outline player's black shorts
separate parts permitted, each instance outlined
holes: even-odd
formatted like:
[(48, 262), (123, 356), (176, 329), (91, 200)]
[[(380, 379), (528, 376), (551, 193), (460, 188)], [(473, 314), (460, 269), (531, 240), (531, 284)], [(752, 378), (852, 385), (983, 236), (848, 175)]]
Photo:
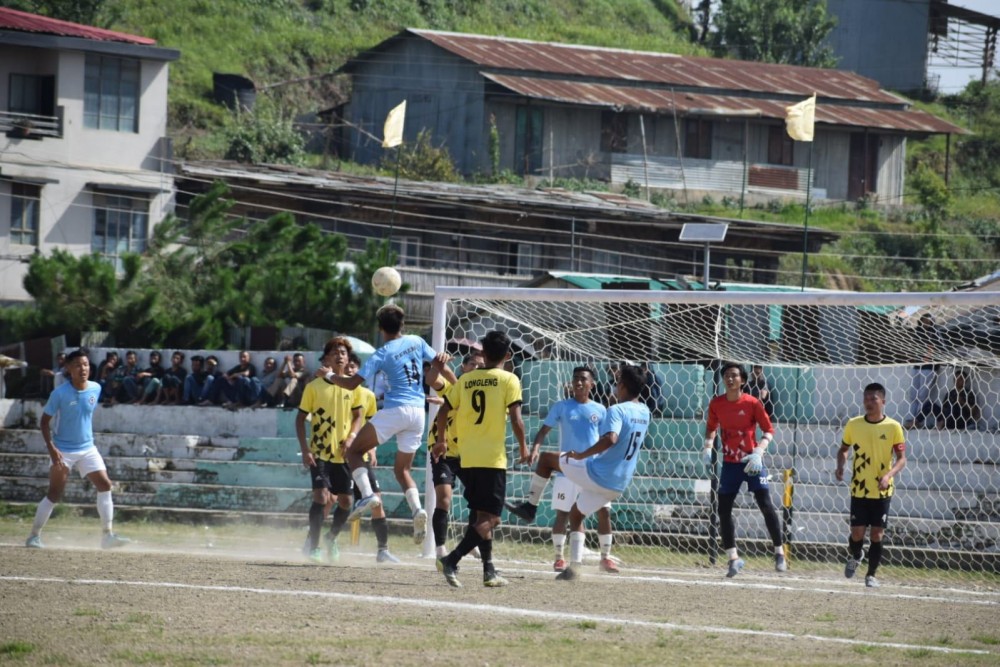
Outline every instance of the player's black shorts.
[(456, 478), (461, 480), (461, 470), (460, 459), (457, 457), (449, 457), (445, 456), (440, 458), (436, 461), (432, 460), (431, 468), (433, 481), (435, 486), (447, 484), (454, 487)]
[(850, 506), (850, 523), (851, 527), (866, 526), (887, 528), (887, 520), (889, 512), (891, 497), (881, 498), (863, 498), (851, 497)]
[[(367, 470), (367, 474), (373, 493), (377, 494), (381, 491), (374, 471), (369, 462), (365, 462), (365, 466)], [(360, 500), (361, 498), (361, 493), (357, 485), (353, 485), (353, 490), (355, 501)], [(346, 469), (348, 466), (344, 465)]]
[(354, 486), (348, 467), (345, 463), (338, 463), (317, 459), (316, 464), (310, 468), (313, 490), (326, 489), (337, 495), (344, 495), (351, 494)]
[(480, 511), (499, 516), (501, 515), (506, 497), (506, 470), (493, 468), (465, 468), (463, 472), (465, 488), (464, 496), (470, 510)]

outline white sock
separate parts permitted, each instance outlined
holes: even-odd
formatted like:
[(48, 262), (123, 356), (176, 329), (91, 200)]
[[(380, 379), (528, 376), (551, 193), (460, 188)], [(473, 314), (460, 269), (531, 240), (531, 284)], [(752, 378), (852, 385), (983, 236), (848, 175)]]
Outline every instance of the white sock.
[(567, 535), (563, 534), (552, 533), (552, 540), (555, 550), (556, 559), (559, 560), (564, 558), (564, 549)]
[(602, 559), (607, 559), (610, 555), (613, 538), (613, 534), (609, 534), (605, 535), (599, 535), (600, 550)]
[(362, 466), (357, 468), (352, 471), (351, 475), (361, 494), (361, 498), (366, 498), (374, 494), (368, 477), (368, 469)]
[(539, 505), (541, 497), (543, 493), (548, 480), (536, 474), (533, 474), (531, 479), (530, 488), (527, 501), (535, 506)]
[(582, 564), (583, 551), (585, 538), (585, 533), (582, 531), (575, 531), (570, 533), (569, 539), (570, 543), (570, 556), (571, 564), (577, 565)]
[(729, 548), (731, 549), (726, 549), (726, 553), (729, 559), (730, 560), (734, 560), (738, 558), (738, 553), (737, 548)]
[(449, 553), (445, 545), (441, 545), (436, 547), (436, 555), (439, 559), (444, 557)]
[(775, 555), (784, 555), (784, 550), (783, 546), (776, 546), (775, 545), (774, 550)]
[(422, 507), (418, 489), (415, 487), (410, 487), (405, 490), (404, 494), (406, 501), (410, 508), (412, 514), (416, 514)]
[(103, 533), (111, 533), (114, 513), (111, 491), (97, 493), (97, 509), (101, 520)]
[(39, 504), (35, 516), (31, 531), (31, 536), (38, 536), (50, 517), (55, 505), (45, 496)]

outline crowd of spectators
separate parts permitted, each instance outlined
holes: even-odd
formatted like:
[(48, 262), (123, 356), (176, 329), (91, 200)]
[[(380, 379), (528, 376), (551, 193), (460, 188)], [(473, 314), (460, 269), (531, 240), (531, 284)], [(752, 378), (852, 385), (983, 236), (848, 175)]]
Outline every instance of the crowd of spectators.
[[(298, 406), (304, 388), (312, 376), (302, 353), (287, 354), (280, 363), (272, 355), (264, 358), (261, 373), (252, 361), (250, 351), (239, 352), (239, 363), (226, 371), (220, 370), (217, 355), (191, 355), (188, 367), (186, 353), (174, 351), (169, 368), (163, 366), (161, 351), (150, 351), (146, 367), (141, 366), (136, 352), (127, 350), (123, 360), (117, 351), (109, 351), (99, 363), (92, 365), (92, 380), (101, 386), (100, 402), (106, 407), (122, 404), (220, 406), (228, 409), (273, 407), (290, 409)], [(52, 377), (54, 387), (66, 381), (62, 366), (44, 372)], [(58, 364), (66, 356), (60, 354)]]

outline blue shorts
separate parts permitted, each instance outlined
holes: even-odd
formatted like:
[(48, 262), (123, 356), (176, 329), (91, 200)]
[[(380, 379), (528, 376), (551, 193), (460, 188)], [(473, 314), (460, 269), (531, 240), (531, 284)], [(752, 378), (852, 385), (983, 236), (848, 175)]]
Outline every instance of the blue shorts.
[(753, 492), (759, 490), (768, 490), (767, 470), (763, 467), (757, 475), (749, 475), (744, 472), (745, 462), (737, 463), (724, 462), (722, 468), (718, 491), (719, 495), (733, 495), (738, 494), (744, 481), (746, 482), (748, 491)]

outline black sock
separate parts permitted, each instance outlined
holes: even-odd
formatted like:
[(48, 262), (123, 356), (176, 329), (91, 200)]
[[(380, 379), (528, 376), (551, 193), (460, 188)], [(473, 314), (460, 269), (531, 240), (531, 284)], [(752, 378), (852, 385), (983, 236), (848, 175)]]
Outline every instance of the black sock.
[(848, 549), (850, 557), (856, 560), (861, 560), (862, 554), (863, 540), (856, 541), (850, 538), (849, 539)]
[(479, 546), (481, 555), (484, 574), (493, 571), (494, 567), (492, 561), (492, 551), (493, 539), (481, 539)]
[(376, 519), (372, 518), (371, 524), (377, 540), (378, 550), (386, 550), (388, 546), (388, 527), (386, 517)]
[(336, 539), (345, 524), (350, 511), (349, 509), (344, 509), (339, 504), (336, 505), (332, 516), (331, 525), (331, 536)]
[(320, 534), (323, 521), (324, 508), (324, 504), (313, 502), (309, 510), (309, 535), (310, 551), (318, 548)]
[(483, 541), (479, 534), (472, 525), (467, 527), (466, 533), (461, 541), (451, 553), (447, 557), (451, 565), (457, 565), (460, 560)]
[(449, 511), (439, 508), (435, 508), (432, 517), (432, 527), (434, 535), (435, 545), (440, 547), (445, 545), (447, 536), (447, 531), (449, 515)]
[(881, 541), (877, 542), (872, 542), (869, 549), (869, 559), (867, 576), (874, 576), (880, 563), (883, 552)]

